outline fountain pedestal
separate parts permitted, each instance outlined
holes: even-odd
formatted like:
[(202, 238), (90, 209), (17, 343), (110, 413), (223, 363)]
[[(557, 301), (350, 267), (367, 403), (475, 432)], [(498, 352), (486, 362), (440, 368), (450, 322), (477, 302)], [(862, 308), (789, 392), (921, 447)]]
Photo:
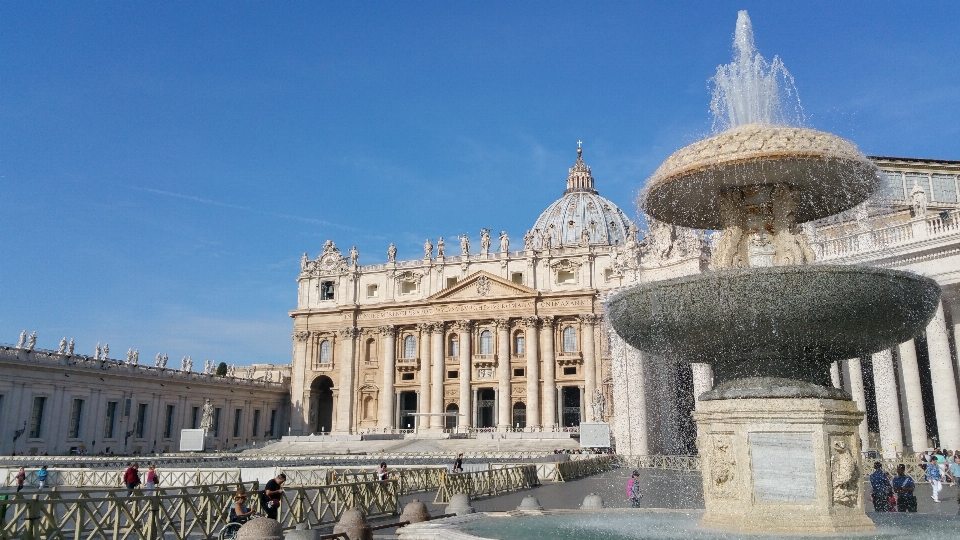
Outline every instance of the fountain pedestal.
[(812, 398), (752, 398), (748, 399), (721, 399), (701, 401), (694, 415), (698, 428), (697, 442), (703, 465), (704, 496), (706, 509), (700, 525), (706, 528), (742, 532), (807, 533), (829, 533), (873, 531), (876, 527), (865, 514), (862, 492), (858, 427), (864, 415), (850, 400)]

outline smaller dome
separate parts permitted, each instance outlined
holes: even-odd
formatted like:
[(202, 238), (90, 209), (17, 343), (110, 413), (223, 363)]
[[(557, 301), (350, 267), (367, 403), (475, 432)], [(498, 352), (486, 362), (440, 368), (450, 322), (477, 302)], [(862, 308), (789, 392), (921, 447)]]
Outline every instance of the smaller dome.
[(582, 149), (578, 148), (578, 157), (576, 163), (569, 171), (567, 186), (563, 196), (548, 207), (538, 218), (531, 231), (541, 247), (545, 247), (545, 238), (549, 234), (551, 247), (571, 247), (583, 245), (583, 230), (589, 232), (589, 245), (623, 245), (633, 224), (615, 204), (599, 195), (595, 188), (591, 170), (582, 160)]

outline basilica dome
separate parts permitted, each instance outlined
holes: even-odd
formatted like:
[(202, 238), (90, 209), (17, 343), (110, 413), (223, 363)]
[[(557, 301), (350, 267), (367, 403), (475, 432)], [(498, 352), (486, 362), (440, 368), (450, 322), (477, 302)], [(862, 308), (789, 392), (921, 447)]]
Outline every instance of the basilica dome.
[(567, 247), (582, 246), (585, 239), (583, 233), (584, 229), (589, 232), (589, 245), (623, 245), (632, 224), (621, 209), (612, 202), (599, 195), (595, 188), (591, 170), (582, 160), (582, 149), (578, 148), (578, 157), (576, 163), (569, 171), (567, 186), (563, 196), (548, 207), (539, 217), (534, 225), (532, 232), (534, 237), (541, 247)]

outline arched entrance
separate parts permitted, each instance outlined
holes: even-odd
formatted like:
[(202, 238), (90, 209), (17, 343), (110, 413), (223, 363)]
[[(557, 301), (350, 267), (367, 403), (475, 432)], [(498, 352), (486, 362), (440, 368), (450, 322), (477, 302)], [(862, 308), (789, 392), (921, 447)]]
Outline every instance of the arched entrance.
[[(458, 421), (457, 417), (453, 416), (446, 416), (444, 420), (444, 425), (445, 429), (455, 429), (458, 425)], [(446, 408), (445, 411), (447, 413), (459, 413), (459, 408), (457, 404), (450, 403)]]
[(513, 427), (516, 428), (522, 429), (526, 427), (526, 407), (525, 403), (521, 402), (516, 402), (513, 406)]
[(312, 432), (328, 432), (332, 431), (333, 404), (333, 394), (332, 389), (334, 385), (333, 381), (327, 376), (322, 375), (315, 378), (311, 384), (310, 423)]

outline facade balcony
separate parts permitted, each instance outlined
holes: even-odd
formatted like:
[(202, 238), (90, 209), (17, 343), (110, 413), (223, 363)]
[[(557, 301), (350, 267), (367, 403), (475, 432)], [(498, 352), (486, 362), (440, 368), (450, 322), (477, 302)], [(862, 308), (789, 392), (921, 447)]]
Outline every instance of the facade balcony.
[(420, 358), (401, 358), (396, 360), (396, 365), (397, 371), (402, 372), (413, 372), (419, 370), (420, 366)]
[(577, 351), (558, 352), (556, 361), (559, 366), (575, 366), (583, 363), (582, 352)]
[(497, 354), (476, 354), (472, 356), (473, 365), (477, 368), (491, 368), (496, 366), (497, 362)]

